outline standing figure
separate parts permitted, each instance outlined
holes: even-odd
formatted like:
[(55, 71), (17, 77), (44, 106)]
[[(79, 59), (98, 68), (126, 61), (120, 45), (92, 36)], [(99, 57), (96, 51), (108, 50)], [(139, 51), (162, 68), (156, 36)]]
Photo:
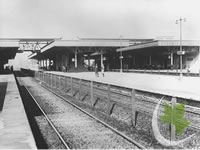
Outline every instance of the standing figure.
[(66, 70), (65, 66), (63, 64), (62, 69), (62, 71), (65, 72)]
[(101, 69), (102, 77), (104, 77), (104, 64), (102, 64)]
[(96, 63), (95, 68), (95, 74), (98, 78), (99, 77), (98, 70), (98, 65)]

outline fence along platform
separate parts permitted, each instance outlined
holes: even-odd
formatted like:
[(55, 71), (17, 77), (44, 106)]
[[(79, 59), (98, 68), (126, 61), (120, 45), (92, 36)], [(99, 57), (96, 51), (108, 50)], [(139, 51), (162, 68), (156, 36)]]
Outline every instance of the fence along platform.
[[(162, 115), (164, 108), (164, 102), (170, 103), (170, 105), (174, 104), (183, 100), (179, 97), (172, 96), (168, 95), (160, 95), (160, 98), (151, 97), (143, 91), (136, 89), (113, 85), (108, 83), (104, 83), (95, 81), (92, 81), (80, 78), (77, 78), (65, 75), (58, 75), (55, 73), (35, 72), (35, 78), (43, 82), (52, 89), (56, 89), (63, 92), (68, 93), (73, 97), (78, 97), (78, 101), (83, 101), (87, 96), (90, 99), (89, 104), (91, 107), (95, 108), (96, 103), (103, 100), (106, 101), (105, 111), (109, 117), (111, 115), (113, 110), (117, 105), (129, 110), (129, 114), (131, 115), (131, 121), (134, 126), (137, 124), (137, 114), (138, 112), (146, 114), (152, 116), (155, 107), (161, 97), (164, 97), (163, 103), (161, 105), (160, 109)], [(190, 127), (196, 130), (200, 130), (200, 108), (188, 105), (186, 105), (185, 112), (185, 118), (191, 122)], [(175, 136), (175, 132), (170, 134)]]

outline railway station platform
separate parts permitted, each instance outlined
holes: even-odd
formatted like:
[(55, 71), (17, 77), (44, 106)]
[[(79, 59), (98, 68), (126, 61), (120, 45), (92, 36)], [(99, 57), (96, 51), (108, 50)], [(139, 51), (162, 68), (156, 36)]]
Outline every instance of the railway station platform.
[(200, 85), (200, 77), (183, 76), (180, 80), (180, 76), (162, 75), (155, 74), (133, 73), (129, 73), (109, 72), (105, 72), (105, 76), (103, 78), (100, 71), (99, 73), (99, 77), (96, 77), (94, 72), (69, 73), (67, 72), (49, 71), (45, 71), (48, 73), (67, 76), (72, 77), (101, 82), (118, 86), (126, 87), (149, 92), (178, 97), (200, 101), (200, 95), (198, 86)]
[(37, 149), (35, 141), (28, 121), (20, 95), (15, 79), (13, 74), (8, 74), (10, 75), (0, 75), (0, 149)]

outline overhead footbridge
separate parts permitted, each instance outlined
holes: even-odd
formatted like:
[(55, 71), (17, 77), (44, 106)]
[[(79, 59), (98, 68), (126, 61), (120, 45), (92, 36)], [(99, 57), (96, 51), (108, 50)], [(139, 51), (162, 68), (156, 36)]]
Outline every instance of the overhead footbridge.
[(9, 58), (10, 59), (13, 59), (15, 56), (17, 52), (19, 46), (18, 41), (14, 40), (0, 40), (0, 74), (4, 69), (4, 64), (8, 63)]
[(41, 49), (50, 44), (57, 39), (61, 39), (59, 38), (0, 38), (0, 73), (4, 71), (4, 65), (7, 64), (9, 59), (14, 59), (16, 55), (16, 53), (20, 53), (29, 51), (34, 52), (40, 51)]

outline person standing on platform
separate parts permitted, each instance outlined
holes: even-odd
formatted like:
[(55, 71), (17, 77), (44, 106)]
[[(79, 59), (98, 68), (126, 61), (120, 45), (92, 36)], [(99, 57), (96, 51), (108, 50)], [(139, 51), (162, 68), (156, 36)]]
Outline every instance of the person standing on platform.
[(67, 73), (68, 71), (68, 63), (65, 67), (66, 71)]
[(66, 69), (64, 65), (62, 67), (62, 71), (65, 72), (66, 72)]
[(96, 77), (99, 77), (98, 70), (98, 65), (96, 63), (95, 68), (95, 73)]
[(104, 77), (104, 64), (102, 64), (101, 69), (102, 77)]

